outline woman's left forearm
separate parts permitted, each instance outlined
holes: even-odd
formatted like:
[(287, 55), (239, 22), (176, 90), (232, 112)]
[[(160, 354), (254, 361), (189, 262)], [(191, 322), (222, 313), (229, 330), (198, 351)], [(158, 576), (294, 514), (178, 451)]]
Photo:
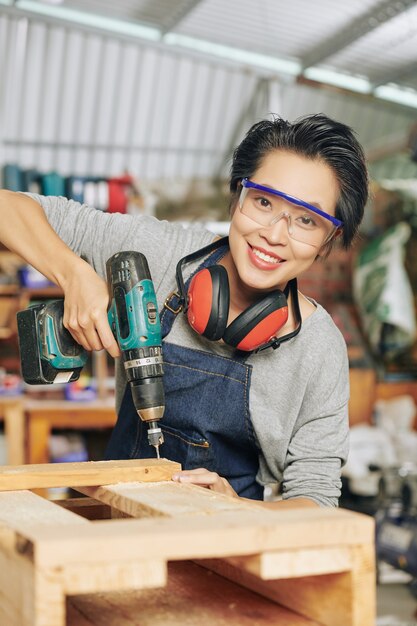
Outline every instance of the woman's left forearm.
[(298, 497), (300, 498), (293, 498), (284, 500), (270, 501), (266, 501), (262, 502), (263, 506), (271, 510), (293, 509), (298, 508), (319, 508), (319, 504), (309, 498)]

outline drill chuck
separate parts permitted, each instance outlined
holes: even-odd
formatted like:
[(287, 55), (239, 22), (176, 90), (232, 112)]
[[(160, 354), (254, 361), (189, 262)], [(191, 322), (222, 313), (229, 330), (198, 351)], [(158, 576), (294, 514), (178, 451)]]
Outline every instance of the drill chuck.
[(133, 402), (139, 415), (143, 421), (147, 422), (161, 419), (164, 412), (164, 393), (162, 379), (160, 378), (154, 378), (132, 381), (130, 384)]
[(141, 420), (148, 425), (148, 440), (150, 445), (156, 448), (157, 452), (164, 439), (158, 422), (163, 416), (165, 407), (164, 390), (162, 379), (163, 371), (162, 351), (160, 346), (152, 346), (126, 351), (123, 356), (126, 374), (131, 390), (133, 403)]
[(159, 459), (159, 447), (164, 441), (163, 435), (161, 429), (157, 421), (147, 422), (148, 428), (148, 440), (150, 445), (156, 448)]
[(127, 379), (131, 387), (133, 402), (142, 420), (146, 422), (161, 419), (164, 411), (164, 390), (162, 381), (163, 371), (162, 351), (160, 346), (150, 346), (132, 350), (128, 350), (123, 353), (124, 366), (126, 373)]

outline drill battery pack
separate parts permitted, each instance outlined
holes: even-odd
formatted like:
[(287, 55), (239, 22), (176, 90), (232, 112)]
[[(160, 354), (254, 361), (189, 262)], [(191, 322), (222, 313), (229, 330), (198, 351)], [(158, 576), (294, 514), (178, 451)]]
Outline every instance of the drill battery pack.
[(27, 384), (45, 384), (73, 382), (79, 378), (81, 371), (87, 360), (87, 354), (63, 326), (63, 300), (55, 300), (32, 306), (17, 313), (18, 336), (22, 377)]

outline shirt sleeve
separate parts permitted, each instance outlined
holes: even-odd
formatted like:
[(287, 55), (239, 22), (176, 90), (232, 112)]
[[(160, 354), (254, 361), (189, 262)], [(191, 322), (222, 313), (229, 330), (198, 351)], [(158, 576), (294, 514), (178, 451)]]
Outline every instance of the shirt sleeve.
[(86, 260), (104, 279), (106, 262), (113, 254), (125, 250), (141, 251), (146, 257), (157, 289), (167, 271), (175, 265), (180, 256), (207, 244), (215, 237), (203, 228), (197, 234), (194, 228), (185, 229), (181, 224), (157, 219), (151, 216), (114, 213), (105, 213), (90, 206), (62, 197), (44, 196), (28, 194), (41, 205), (51, 226), (62, 240), (79, 256)]
[(333, 414), (321, 415), (302, 425), (295, 434), (291, 440), (287, 455), (283, 481), (283, 499), (299, 497), (308, 497), (322, 506), (337, 506), (341, 491), (341, 469), (347, 458), (348, 448), (348, 415), (347, 406), (343, 405)]
[(349, 388), (349, 368), (345, 345), (343, 342), (343, 350), (339, 355), (339, 364), (336, 368), (334, 353), (320, 358), (320, 366), (315, 368), (309, 382), (303, 408), (296, 422), (285, 459), (283, 479), (283, 499), (299, 497), (310, 498), (322, 506), (337, 506), (341, 491), (341, 469), (347, 459), (349, 444), (349, 425), (348, 410)]

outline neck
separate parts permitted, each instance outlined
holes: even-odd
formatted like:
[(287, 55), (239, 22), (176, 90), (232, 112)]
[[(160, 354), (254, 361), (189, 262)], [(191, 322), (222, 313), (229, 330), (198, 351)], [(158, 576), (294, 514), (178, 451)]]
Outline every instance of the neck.
[(228, 274), (230, 299), (228, 323), (229, 324), (240, 314), (257, 301), (264, 295), (258, 290), (249, 287), (241, 280), (229, 251), (219, 262), (226, 269)]
[(245, 285), (240, 278), (230, 252), (229, 250), (226, 255), (220, 260), (219, 264), (223, 266), (227, 271), (229, 283), (230, 303), (230, 311), (233, 312), (233, 319), (259, 298), (259, 293)]

